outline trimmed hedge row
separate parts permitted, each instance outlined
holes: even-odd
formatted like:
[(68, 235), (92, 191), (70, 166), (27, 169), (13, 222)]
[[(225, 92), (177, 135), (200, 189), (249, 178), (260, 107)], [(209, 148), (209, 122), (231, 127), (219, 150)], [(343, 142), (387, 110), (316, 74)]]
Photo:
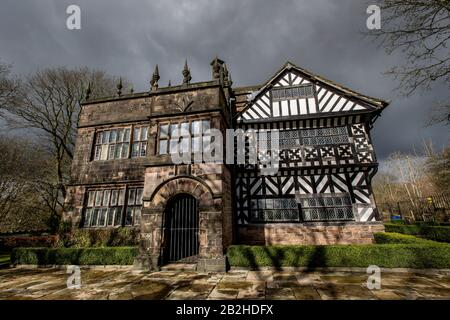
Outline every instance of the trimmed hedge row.
[(419, 235), (430, 240), (442, 242), (450, 242), (450, 226), (432, 226), (423, 224), (405, 225), (391, 224), (389, 223), (384, 225), (386, 232), (393, 232), (411, 235)]
[(439, 242), (437, 242), (430, 240), (420, 238), (410, 235), (403, 234), (399, 233), (381, 232), (377, 233), (374, 233), (374, 238), (376, 243), (379, 244), (386, 244), (390, 243), (405, 244), (439, 244)]
[(442, 244), (431, 245), (427, 244), (375, 244), (373, 245), (339, 245), (317, 246), (310, 245), (300, 246), (255, 246), (237, 245), (229, 247), (227, 254), (230, 265), (237, 267), (248, 267), (257, 269), (259, 267), (307, 267), (311, 268), (322, 267), (367, 267), (370, 265), (376, 265), (380, 267), (395, 268), (450, 268), (450, 245)]
[(136, 247), (106, 247), (104, 248), (16, 248), (12, 250), (11, 259), (11, 264), (53, 265), (132, 265), (135, 257), (138, 255), (139, 249)]

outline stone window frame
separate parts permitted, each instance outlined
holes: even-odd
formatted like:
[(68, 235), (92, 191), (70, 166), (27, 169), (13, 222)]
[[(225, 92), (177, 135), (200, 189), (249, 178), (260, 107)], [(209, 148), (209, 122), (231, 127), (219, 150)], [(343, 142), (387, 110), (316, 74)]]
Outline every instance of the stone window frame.
[[(171, 143), (176, 139), (172, 139), (173, 137), (178, 138), (177, 149), (175, 152), (180, 152), (180, 146), (183, 142), (178, 139), (183, 137), (178, 134), (183, 125), (187, 125), (189, 132), (189, 144), (186, 149), (194, 153), (200, 151), (203, 144), (207, 143), (207, 138), (211, 139), (211, 135), (207, 135), (203, 132), (211, 128), (212, 119), (208, 117), (208, 118), (181, 119), (177, 120), (172, 120), (162, 121), (158, 123), (157, 141), (156, 148), (156, 154), (160, 156), (165, 155), (171, 155)], [(199, 131), (194, 130), (193, 124), (200, 122), (201, 124)], [(200, 150), (194, 150), (197, 149), (193, 147), (195, 141), (199, 141), (198, 147)], [(164, 147), (165, 151), (162, 153), (162, 142), (164, 142)], [(175, 136), (171, 133), (175, 131), (179, 132)], [(163, 131), (162, 127), (167, 127), (167, 130)], [(204, 123), (207, 123), (207, 126), (204, 126)], [(176, 128), (171, 128), (172, 126), (176, 126)]]
[[(83, 208), (82, 220), (80, 227), (88, 229), (112, 228), (127, 227), (133, 227), (140, 226), (142, 207), (143, 209), (143, 190), (144, 186), (142, 184), (138, 185), (126, 185), (102, 187), (94, 187), (86, 189), (85, 194), (85, 202)], [(92, 219), (96, 216), (96, 222), (93, 226)], [(134, 194), (133, 198), (130, 194)], [(94, 210), (98, 210), (96, 214)]]
[[(148, 153), (148, 145), (150, 126), (149, 124), (131, 124), (129, 125), (116, 126), (98, 129), (95, 130), (93, 141), (93, 149), (91, 161), (103, 161), (120, 160), (134, 158), (146, 157)], [(133, 155), (133, 147), (137, 144), (137, 154)], [(117, 156), (117, 146), (120, 145), (120, 156)], [(137, 128), (139, 136), (138, 141), (135, 138)], [(103, 146), (106, 146), (106, 151), (103, 150)], [(105, 153), (106, 157), (102, 157), (104, 151)], [(142, 134), (143, 130), (145, 132), (144, 137)], [(122, 136), (118, 133), (122, 131)], [(110, 138), (113, 136), (114, 131), (114, 139)], [(105, 138), (105, 132), (108, 133)], [(143, 153), (142, 150), (146, 150)], [(101, 141), (99, 140), (101, 136)]]

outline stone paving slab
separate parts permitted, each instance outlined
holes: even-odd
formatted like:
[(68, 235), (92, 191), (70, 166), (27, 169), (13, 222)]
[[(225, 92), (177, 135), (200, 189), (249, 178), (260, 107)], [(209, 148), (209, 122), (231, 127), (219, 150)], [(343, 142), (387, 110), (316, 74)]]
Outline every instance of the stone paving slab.
[(368, 299), (392, 300), (403, 299), (450, 299), (450, 275), (447, 270), (428, 272), (399, 272), (384, 269), (381, 274), (381, 290), (369, 290), (366, 286), (368, 275), (363, 272), (348, 270), (344, 271), (266, 270), (259, 271), (233, 270), (227, 273), (200, 273), (193, 271), (183, 271), (169, 270), (150, 273), (137, 271), (127, 268), (110, 268), (81, 269), (81, 289), (68, 289), (66, 283), (69, 275), (62, 268), (13, 268), (0, 270), (0, 300), (34, 299), (55, 300), (77, 299), (102, 300), (117, 300), (140, 299), (152, 300), (171, 299), (193, 299), (197, 300), (210, 299), (230, 300), (239, 299), (307, 300)]

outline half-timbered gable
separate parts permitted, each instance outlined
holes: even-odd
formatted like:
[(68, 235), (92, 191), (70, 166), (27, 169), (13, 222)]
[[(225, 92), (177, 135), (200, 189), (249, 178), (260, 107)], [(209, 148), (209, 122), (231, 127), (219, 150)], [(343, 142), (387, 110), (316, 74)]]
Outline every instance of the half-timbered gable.
[[(237, 127), (246, 130), (268, 133), (276, 131), (279, 142), (275, 157), (278, 161), (278, 172), (273, 175), (266, 175), (261, 172), (263, 163), (238, 165), (236, 169), (236, 200), (237, 223), (243, 225), (269, 224), (275, 222), (296, 223), (319, 222), (361, 222), (376, 221), (377, 213), (371, 189), (371, 180), (377, 168), (376, 158), (370, 135), (370, 131), (374, 117), (387, 105), (383, 101), (364, 96), (291, 64), (287, 64), (262, 86), (245, 88), (247, 101), (241, 104), (240, 110), (235, 117)], [(249, 233), (238, 232), (244, 239)]]
[(259, 90), (255, 91), (248, 95), (248, 103), (244, 109), (239, 115), (238, 121), (256, 121), (261, 119), (303, 117), (318, 116), (318, 117), (334, 115), (341, 113), (349, 113), (370, 112), (375, 111), (383, 105), (377, 100), (363, 96), (323, 78), (315, 75), (288, 62), (277, 74), (263, 85)]

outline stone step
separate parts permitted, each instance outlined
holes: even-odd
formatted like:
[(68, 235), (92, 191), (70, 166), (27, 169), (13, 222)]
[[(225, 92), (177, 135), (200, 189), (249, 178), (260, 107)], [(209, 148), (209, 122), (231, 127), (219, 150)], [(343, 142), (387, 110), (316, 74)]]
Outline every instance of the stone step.
[(197, 264), (193, 263), (171, 263), (161, 267), (161, 271), (196, 271)]

